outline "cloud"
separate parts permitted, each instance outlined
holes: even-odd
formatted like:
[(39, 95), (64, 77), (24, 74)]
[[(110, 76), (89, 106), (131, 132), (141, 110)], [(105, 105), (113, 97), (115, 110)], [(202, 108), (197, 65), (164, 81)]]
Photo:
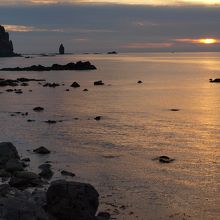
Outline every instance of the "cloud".
[(174, 44), (172, 43), (127, 43), (129, 44), (122, 45), (121, 48), (134, 49), (155, 49), (162, 48), (160, 49), (165, 48), (169, 48)]

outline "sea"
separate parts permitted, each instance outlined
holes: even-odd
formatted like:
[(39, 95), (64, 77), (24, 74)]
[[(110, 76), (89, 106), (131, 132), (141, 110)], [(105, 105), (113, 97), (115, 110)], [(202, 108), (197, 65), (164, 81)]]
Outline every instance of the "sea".
[[(0, 134), (0, 142), (12, 142), (17, 148), (21, 157), (29, 157), (31, 161), (28, 169), (39, 172), (38, 165), (50, 160), (55, 175), (51, 181), (61, 178), (66, 178), (71, 181), (76, 181), (90, 183), (96, 188), (100, 195), (100, 202), (99, 211), (108, 211), (115, 220), (220, 220), (220, 83), (210, 83), (209, 78), (220, 78), (220, 53), (120, 53), (118, 54), (76, 54), (49, 56), (34, 55), (30, 58), (19, 57), (9, 58), (0, 58), (0, 68), (18, 66), (23, 67), (38, 64), (49, 66), (55, 63), (62, 64), (80, 61), (89, 61), (96, 66), (98, 70), (84, 71), (15, 72), (0, 71), (0, 78), (14, 79), (21, 77), (43, 79), (51, 83), (60, 83), (59, 87), (54, 88), (44, 87), (37, 82), (30, 82), (28, 87), (17, 87), (23, 89), (23, 94), (17, 94), (13, 92), (6, 92), (7, 87), (0, 87)], [(51, 154), (43, 156), (36, 155), (32, 150), (40, 146), (44, 146), (51, 150)], [(160, 163), (156, 158), (161, 156), (167, 156), (176, 160), (170, 163)], [(61, 169), (75, 173), (75, 177), (63, 177), (60, 173)], [(95, 87), (93, 82), (101, 79), (106, 85)], [(44, 112), (33, 112), (35, 106), (40, 106), (44, 108)], [(81, 85), (78, 89), (69, 87), (75, 81)], [(45, 123), (46, 120), (58, 120), (56, 124)], [(28, 112), (27, 117), (13, 112)], [(101, 116), (101, 121), (93, 120), (97, 116)], [(30, 123), (27, 119), (36, 120)], [(137, 83), (140, 79), (143, 83)]]

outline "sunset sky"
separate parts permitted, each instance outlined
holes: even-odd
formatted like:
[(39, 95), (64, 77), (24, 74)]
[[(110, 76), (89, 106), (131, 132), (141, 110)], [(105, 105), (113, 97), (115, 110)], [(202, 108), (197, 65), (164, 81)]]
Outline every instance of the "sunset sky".
[(59, 44), (62, 42), (66, 48), (67, 52), (103, 52), (113, 50), (122, 52), (181, 51), (220, 51), (220, 0), (124, 0), (120, 0), (120, 2), (115, 0), (0, 0), (0, 21), (10, 33), (16, 52), (27, 53), (56, 52)]

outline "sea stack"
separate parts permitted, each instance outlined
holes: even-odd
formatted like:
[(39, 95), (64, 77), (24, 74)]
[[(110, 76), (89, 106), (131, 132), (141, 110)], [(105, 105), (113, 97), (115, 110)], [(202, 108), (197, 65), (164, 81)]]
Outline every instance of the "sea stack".
[(0, 25), (0, 57), (5, 57), (16, 56), (16, 55), (13, 51), (13, 44), (11, 40), (9, 40), (9, 33), (5, 31), (5, 28), (4, 27)]
[(61, 54), (61, 55), (65, 53), (65, 49), (62, 43), (59, 48), (59, 54)]

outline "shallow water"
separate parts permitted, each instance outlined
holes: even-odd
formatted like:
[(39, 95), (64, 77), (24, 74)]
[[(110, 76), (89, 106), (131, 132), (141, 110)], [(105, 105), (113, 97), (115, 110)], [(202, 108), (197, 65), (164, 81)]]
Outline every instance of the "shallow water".
[[(20, 95), (13, 93), (4, 92), (6, 88), (0, 88), (0, 124), (0, 141), (12, 141), (23, 156), (31, 157), (31, 169), (36, 171), (38, 165), (48, 160), (52, 161), (53, 168), (56, 173), (54, 179), (59, 178), (59, 170), (64, 169), (74, 172), (76, 176), (73, 180), (89, 182), (95, 186), (100, 193), (100, 210), (110, 212), (115, 219), (124, 220), (142, 219), (146, 220), (169, 219), (186, 219), (213, 220), (220, 219), (220, 183), (220, 149), (220, 84), (209, 84), (209, 78), (220, 78), (220, 53), (156, 53), (152, 54), (87, 55), (70, 55), (51, 57), (36, 57), (32, 59), (16, 58), (0, 58), (0, 67), (28, 66), (34, 64), (50, 65), (54, 63), (65, 64), (70, 61), (89, 60), (98, 67), (96, 71), (62, 71), (40, 72), (0, 72), (0, 78), (9, 78), (14, 79), (18, 77), (39, 78), (44, 78), (49, 82), (65, 83), (65, 86), (54, 88), (46, 88), (39, 85), (35, 82), (31, 82), (29, 87), (22, 87), (24, 93)], [(49, 156), (38, 156), (28, 151), (43, 145), (53, 151)], [(176, 159), (172, 164), (161, 164), (151, 159), (163, 155), (167, 155)], [(75, 89), (71, 87), (69, 92), (65, 91), (73, 81), (78, 81), (82, 87)], [(11, 112), (29, 112), (29, 116), (10, 116)], [(102, 79), (107, 86), (93, 86), (93, 81)], [(43, 122), (48, 119), (64, 121), (53, 125), (49, 125)], [(45, 107), (45, 111), (41, 113), (36, 113), (31, 110), (37, 106)], [(92, 118), (99, 115), (103, 117), (101, 121), (96, 121)], [(170, 108), (177, 108), (181, 110), (173, 113)], [(35, 119), (36, 122), (28, 123), (26, 119)], [(137, 80), (142, 80), (144, 84), (137, 84)], [(88, 88), (89, 92), (83, 92), (84, 88)]]

